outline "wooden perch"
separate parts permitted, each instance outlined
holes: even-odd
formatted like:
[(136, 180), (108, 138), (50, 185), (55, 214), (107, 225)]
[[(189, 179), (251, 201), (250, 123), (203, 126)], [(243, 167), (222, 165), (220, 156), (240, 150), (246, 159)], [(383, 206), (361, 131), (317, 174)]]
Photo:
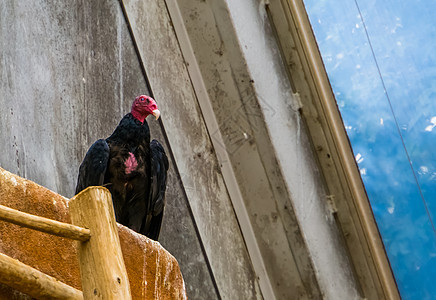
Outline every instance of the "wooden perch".
[(41, 231), (47, 233), (58, 236), (77, 240), (81, 241), (85, 241), (89, 240), (90, 236), (90, 230), (73, 225), (53, 220), (46, 218), (33, 215), (23, 212), (1, 205), (0, 206), (0, 220), (6, 221), (14, 224), (33, 229)]
[(69, 205), (71, 217), (73, 224), (89, 228), (93, 234), (91, 239), (87, 242), (80, 243), (79, 252), (80, 269), (83, 293), (85, 299), (131, 299), (130, 285), (128, 279), (120, 244), (113, 206), (110, 192), (106, 188), (100, 187), (88, 187), (70, 200)]
[(20, 291), (38, 299), (83, 299), (83, 295), (82, 292), (66, 284), (61, 282), (50, 276), (43, 273), (4, 254), (0, 253), (0, 282), (13, 288), (16, 290)]

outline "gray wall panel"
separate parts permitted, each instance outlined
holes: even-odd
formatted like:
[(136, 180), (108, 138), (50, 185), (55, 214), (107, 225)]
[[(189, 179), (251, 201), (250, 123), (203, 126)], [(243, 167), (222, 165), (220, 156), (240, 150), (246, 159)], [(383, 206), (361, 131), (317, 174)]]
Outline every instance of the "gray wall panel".
[[(118, 1), (0, 1), (0, 166), (8, 170), (45, 186), (67, 197), (73, 196), (79, 165), (88, 148), (96, 139), (106, 137), (110, 134), (124, 114), (128, 112), (133, 98), (140, 93), (149, 93), (120, 5)], [(189, 299), (218, 299), (201, 247), (180, 181), (173, 161), (171, 161), (167, 205), (161, 237), (162, 244), (178, 259), (185, 281)], [(150, 117), (149, 122), (153, 136), (165, 143), (160, 124)], [(168, 143), (164, 147), (170, 152)], [(161, 111), (164, 118), (166, 111)]]

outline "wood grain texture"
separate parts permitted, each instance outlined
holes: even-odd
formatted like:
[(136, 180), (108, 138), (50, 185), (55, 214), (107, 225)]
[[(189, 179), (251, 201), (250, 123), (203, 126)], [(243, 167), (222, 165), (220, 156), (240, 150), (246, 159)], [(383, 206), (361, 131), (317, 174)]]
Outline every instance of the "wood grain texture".
[(39, 271), (19, 261), (1, 253), (0, 254), (0, 282), (38, 299), (65, 299), (78, 300), (83, 299), (82, 292), (66, 284), (59, 281), (54, 278)]
[(116, 224), (111, 195), (107, 189), (102, 187), (89, 187), (71, 199), (69, 204), (71, 217), (74, 224), (86, 227), (91, 230), (92, 236), (88, 242), (81, 242), (79, 248), (79, 264), (82, 283), (83, 294), (86, 299), (131, 299), (130, 287), (125, 266)]
[[(121, 248), (129, 279), (132, 297), (139, 300), (154, 299), (158, 298), (162, 300), (186, 299), (186, 293), (184, 281), (177, 260), (160, 244), (134, 232), (125, 226), (117, 224)], [(0, 221), (0, 252), (20, 261), (81, 291), (81, 284), (76, 241), (43, 233), (6, 222)], [(0, 204), (33, 214), (64, 222), (71, 223), (70, 213), (68, 208), (69, 200), (47, 189), (4, 170), (0, 167)], [(4, 284), (0, 283), (0, 300), (29, 300), (34, 299)], [(194, 299), (211, 299), (208, 294), (200, 291), (199, 297), (190, 297)], [(205, 279), (201, 273), (197, 273), (199, 281)], [(197, 267), (194, 262), (192, 268)]]
[(0, 220), (5, 221), (28, 228), (37, 230), (54, 235), (73, 239), (81, 241), (87, 241), (90, 237), (90, 233), (89, 229), (84, 228), (65, 223), (34, 215), (22, 212), (18, 210), (13, 209), (3, 205), (0, 205)]

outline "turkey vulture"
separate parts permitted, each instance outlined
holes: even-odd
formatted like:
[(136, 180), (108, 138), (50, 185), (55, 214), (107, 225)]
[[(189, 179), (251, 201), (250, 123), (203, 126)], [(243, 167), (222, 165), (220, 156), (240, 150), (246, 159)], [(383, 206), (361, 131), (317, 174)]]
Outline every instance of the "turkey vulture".
[(160, 114), (154, 99), (148, 96), (141, 95), (136, 97), (132, 105), (131, 112), (124, 116), (112, 134), (106, 139), (99, 139), (90, 147), (79, 169), (78, 180), (75, 193), (77, 194), (88, 186), (107, 186), (111, 193), (116, 217), (118, 222), (152, 239), (157, 240), (159, 235), (165, 203), (165, 194), (168, 165), (168, 160), (162, 145), (156, 140), (150, 141), (149, 127), (145, 119), (149, 114), (153, 114), (157, 120)]

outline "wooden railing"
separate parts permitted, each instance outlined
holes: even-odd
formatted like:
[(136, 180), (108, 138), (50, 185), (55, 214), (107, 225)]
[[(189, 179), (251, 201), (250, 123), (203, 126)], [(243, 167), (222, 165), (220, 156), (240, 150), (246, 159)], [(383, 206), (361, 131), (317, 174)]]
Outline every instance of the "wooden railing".
[(130, 287), (121, 250), (110, 192), (102, 187), (89, 187), (74, 197), (69, 202), (70, 213), (73, 225), (29, 214), (0, 205), (0, 220), (5, 221), (36, 230), (58, 236), (78, 240), (78, 251), (79, 265), (83, 292), (76, 289), (6, 255), (0, 253), (0, 282), (38, 299), (131, 299)]

